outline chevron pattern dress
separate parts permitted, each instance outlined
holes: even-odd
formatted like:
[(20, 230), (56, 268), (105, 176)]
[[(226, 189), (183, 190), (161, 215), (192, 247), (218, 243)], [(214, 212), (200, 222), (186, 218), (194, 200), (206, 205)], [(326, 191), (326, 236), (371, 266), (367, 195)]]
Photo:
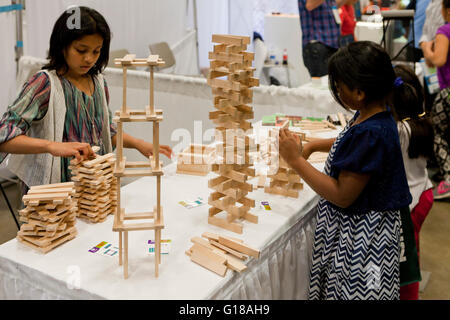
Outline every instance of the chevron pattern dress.
[[(312, 260), (310, 272), (310, 285), (309, 298), (313, 300), (368, 300), (399, 299), (399, 264), (400, 250), (399, 246), (401, 221), (399, 211), (389, 211), (381, 212), (371, 211), (364, 214), (349, 215), (342, 212), (322, 198), (319, 202)], [(350, 122), (342, 133), (338, 136), (331, 150), (325, 166), (325, 173), (330, 175), (330, 168), (337, 146), (350, 127)]]

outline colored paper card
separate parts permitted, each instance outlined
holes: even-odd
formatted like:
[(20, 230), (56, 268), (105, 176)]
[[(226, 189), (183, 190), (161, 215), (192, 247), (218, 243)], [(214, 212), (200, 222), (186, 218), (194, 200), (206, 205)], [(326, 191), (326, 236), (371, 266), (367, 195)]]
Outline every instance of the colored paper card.
[(101, 242), (97, 245), (89, 250), (89, 252), (94, 253), (98, 252), (102, 247), (108, 244), (108, 242), (104, 241)]
[(194, 200), (184, 201), (180, 201), (179, 204), (180, 204), (184, 207), (188, 209), (191, 209), (205, 204), (205, 202), (202, 197), (198, 197), (198, 198)]
[(269, 202), (265, 201), (262, 201), (261, 204), (262, 209), (266, 210), (267, 211), (271, 211), (271, 206), (270, 208)]
[[(161, 254), (169, 254), (171, 247), (171, 240), (169, 239), (163, 240), (165, 239), (161, 240)], [(150, 255), (154, 255), (155, 253), (155, 244), (154, 240), (148, 240), (148, 254)]]

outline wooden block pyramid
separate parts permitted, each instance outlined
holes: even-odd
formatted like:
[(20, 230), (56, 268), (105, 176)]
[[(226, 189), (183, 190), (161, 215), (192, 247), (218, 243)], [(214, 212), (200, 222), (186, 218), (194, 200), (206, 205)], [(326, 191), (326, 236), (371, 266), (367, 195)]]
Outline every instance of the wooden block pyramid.
[[(243, 233), (243, 225), (238, 221), (242, 219), (255, 223), (259, 221), (257, 217), (249, 212), (251, 208), (255, 207), (255, 201), (246, 197), (253, 189), (252, 185), (247, 183), (248, 177), (255, 177), (255, 170), (251, 168), (254, 158), (251, 151), (258, 151), (252, 149), (255, 144), (251, 136), (252, 124), (248, 121), (254, 117), (253, 109), (248, 104), (252, 102), (253, 93), (251, 87), (259, 86), (259, 80), (253, 77), (254, 70), (251, 66), (255, 54), (246, 51), (250, 38), (246, 37), (227, 35), (212, 35), (212, 43), (219, 43), (214, 46), (214, 52), (209, 52), (210, 70), (207, 83), (211, 86), (214, 97), (214, 106), (216, 110), (211, 112), (209, 117), (216, 126), (216, 163), (212, 167), (212, 171), (220, 176), (209, 181), (209, 187), (215, 191), (210, 195), (208, 203), (212, 206), (209, 211), (208, 223), (238, 233)], [(220, 212), (225, 212), (226, 217), (218, 217)]]
[[(164, 66), (165, 62), (157, 55), (151, 55), (147, 58), (141, 59), (137, 59), (135, 54), (130, 54), (120, 59), (116, 59), (115, 64), (122, 67), (123, 73), (123, 102), (121, 110), (117, 111), (113, 120), (117, 125), (117, 142), (116, 161), (113, 172), (118, 181), (117, 196), (117, 207), (114, 218), (113, 231), (119, 233), (119, 265), (123, 264), (124, 278), (128, 279), (128, 232), (133, 231), (154, 230), (155, 240), (155, 277), (158, 277), (161, 260), (161, 231), (164, 227), (163, 214), (163, 209), (161, 205), (161, 177), (163, 176), (162, 165), (159, 158), (159, 126), (163, 119), (163, 110), (155, 109), (154, 102), (154, 67)], [(153, 208), (153, 212), (133, 213), (126, 213), (120, 202), (120, 180), (124, 177), (143, 177), (146, 176), (152, 176), (156, 177), (156, 189), (150, 192), (156, 192), (156, 204)], [(126, 122), (148, 122), (153, 124), (153, 140), (154, 154), (146, 161), (139, 161), (135, 162), (127, 161), (123, 153), (123, 124)], [(150, 70), (149, 99), (149, 105), (143, 110), (130, 109), (127, 103), (127, 69), (134, 66), (147, 66)]]
[(76, 192), (75, 196), (78, 203), (78, 217), (94, 223), (102, 222), (106, 220), (107, 216), (114, 213), (117, 207), (117, 189), (118, 187), (117, 180), (113, 175), (113, 169), (115, 161), (114, 153), (110, 153), (102, 156), (97, 155), (95, 159), (91, 160), (86, 160), (79, 162), (75, 159), (72, 160), (69, 168), (72, 172), (72, 181), (74, 182)]
[[(269, 152), (273, 155), (270, 159), (274, 159), (275, 156), (277, 161), (268, 164), (271, 166), (270, 171), (275, 173), (267, 176), (270, 178), (270, 186), (264, 186), (265, 193), (281, 195), (287, 197), (298, 198), (299, 194), (299, 191), (303, 189), (303, 184), (301, 183), (301, 179), (297, 172), (291, 168), (279, 154), (278, 150), (274, 150), (276, 145), (275, 140), (278, 139), (279, 129), (273, 129), (269, 131), (269, 142), (271, 149)], [(298, 135), (303, 142), (305, 135), (302, 133), (291, 132)]]
[(77, 201), (72, 197), (75, 193), (75, 187), (73, 182), (38, 186), (31, 187), (27, 194), (23, 197), (23, 201), (26, 207), (19, 211), (20, 221), (25, 222), (21, 226), (20, 230), (17, 235), (17, 240), (24, 244), (33, 248), (42, 253), (46, 253), (58, 246), (74, 238), (78, 234), (76, 229)]

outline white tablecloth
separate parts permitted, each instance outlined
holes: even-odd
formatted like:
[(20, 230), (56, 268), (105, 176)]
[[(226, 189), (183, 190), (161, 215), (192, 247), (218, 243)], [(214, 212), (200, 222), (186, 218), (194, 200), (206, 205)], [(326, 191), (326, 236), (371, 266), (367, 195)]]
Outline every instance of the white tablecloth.
[[(169, 255), (163, 255), (158, 278), (154, 277), (154, 257), (146, 254), (147, 240), (153, 239), (153, 232), (138, 231), (129, 233), (129, 279), (123, 280), (123, 269), (118, 264), (118, 258), (111, 258), (87, 252), (103, 240), (118, 245), (118, 234), (112, 231), (113, 215), (102, 224), (92, 224), (77, 220), (78, 237), (43, 255), (13, 239), (0, 247), (0, 299), (306, 299), (310, 256), (313, 236), (315, 207), (318, 197), (307, 185), (297, 199), (265, 194), (261, 188), (250, 195), (258, 202), (268, 200), (273, 211), (267, 212), (255, 207), (252, 211), (259, 216), (258, 224), (244, 222), (244, 231), (241, 236), (207, 224), (208, 205), (186, 210), (178, 201), (193, 199), (199, 196), (206, 200), (211, 192), (207, 186), (208, 177), (201, 177), (175, 174), (175, 165), (166, 168), (162, 183), (162, 203), (164, 210), (165, 228), (162, 232), (162, 238), (173, 240)], [(241, 274), (229, 270), (224, 278), (190, 261), (184, 252), (191, 246), (190, 239), (195, 236), (199, 236), (206, 231), (242, 238), (248, 244), (261, 250), (260, 258), (247, 260), (249, 268)], [(142, 178), (122, 188), (122, 202), (128, 213), (149, 211), (155, 199), (154, 191), (156, 180), (152, 178)], [(79, 290), (73, 278), (79, 274)]]

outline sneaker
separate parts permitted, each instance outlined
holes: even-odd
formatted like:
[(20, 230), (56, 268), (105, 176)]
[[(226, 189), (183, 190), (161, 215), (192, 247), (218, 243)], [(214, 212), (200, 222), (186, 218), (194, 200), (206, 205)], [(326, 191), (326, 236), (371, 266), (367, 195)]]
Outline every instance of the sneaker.
[(439, 199), (450, 198), (450, 183), (449, 183), (445, 181), (441, 181), (438, 186), (433, 189), (433, 193), (434, 199)]

